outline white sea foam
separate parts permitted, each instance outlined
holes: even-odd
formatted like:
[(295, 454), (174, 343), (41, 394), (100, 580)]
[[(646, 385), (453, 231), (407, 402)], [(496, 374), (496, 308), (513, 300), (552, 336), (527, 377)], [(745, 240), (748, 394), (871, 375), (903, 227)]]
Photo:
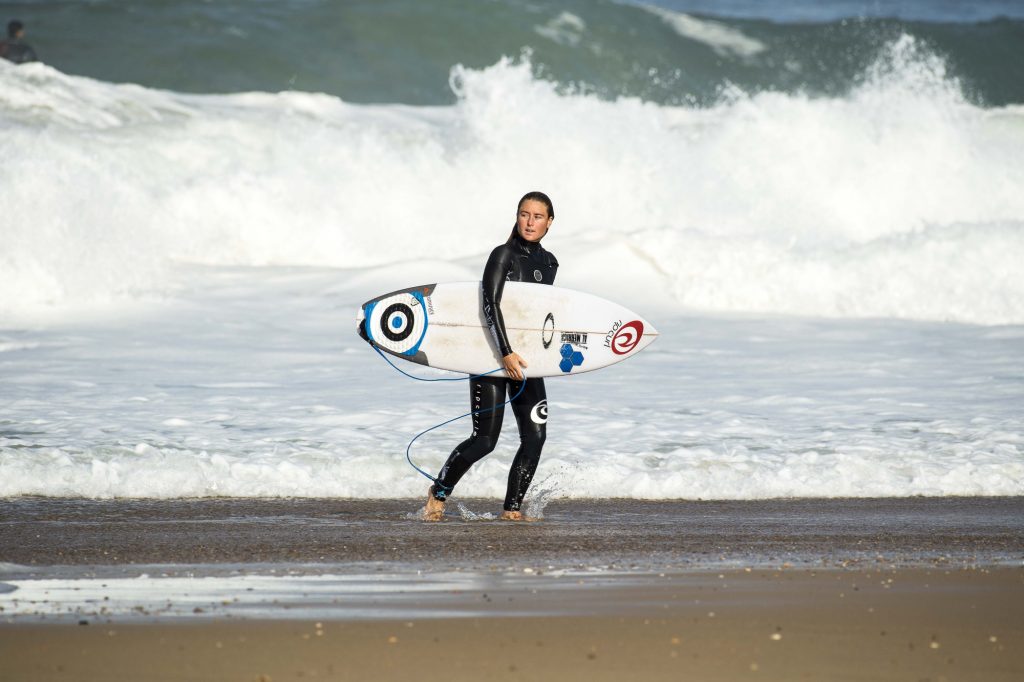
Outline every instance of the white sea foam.
[[(253, 496), (423, 497), (428, 481), (408, 467), (404, 448), (415, 434), (465, 411), (466, 387), (461, 383), (424, 384), (403, 378), (377, 358), (353, 333), (357, 304), (388, 289), (423, 281), (430, 264), (409, 265), (406, 273), (355, 277), (351, 271), (217, 268), (190, 271), (191, 291), (112, 320), (65, 321), (18, 334), (40, 344), (4, 354), (0, 384), (0, 496), (29, 495), (112, 497)], [(1024, 422), (1018, 407), (1024, 399), (1020, 329), (899, 321), (860, 321), (788, 318), (738, 319), (680, 316), (652, 303), (650, 310), (636, 292), (627, 295), (657, 324), (662, 337), (637, 357), (605, 371), (547, 382), (551, 418), (543, 460), (527, 504), (537, 514), (551, 498), (738, 499), (802, 496), (1024, 495)], [(469, 471), (456, 494), (502, 499), (517, 440), (510, 417), (498, 450)], [(414, 462), (434, 472), (469, 429), (465, 419), (419, 439), (411, 452)], [(592, 251), (587, 261), (601, 272), (616, 266), (615, 256)]]
[(535, 27), (536, 33), (556, 43), (573, 47), (579, 46), (586, 28), (586, 24), (580, 17), (568, 12), (563, 12), (543, 25)]
[(1024, 245), (1024, 124), (1024, 107), (985, 109), (967, 102), (939, 59), (908, 37), (894, 42), (857, 88), (842, 98), (729, 92), (718, 106), (701, 109), (561, 93), (555, 85), (532, 75), (529, 61), (504, 59), (486, 70), (452, 69), (452, 85), (460, 99), (454, 107), (356, 106), (326, 95), (297, 93), (197, 96), (105, 83), (60, 73), (44, 65), (0, 66), (0, 124), (3, 128), (0, 204), (2, 234), (0, 312), (33, 314), (45, 308), (174, 293), (177, 263), (381, 267), (423, 257), (453, 264), (479, 260), (510, 219), (509, 205), (526, 188), (543, 188), (555, 197), (559, 217), (549, 238), (553, 250), (629, 249), (630, 266), (601, 274), (610, 287), (641, 279), (670, 294), (681, 309), (905, 318), (999, 324), (1024, 322), (1024, 276), (1017, 264)]
[[(622, 612), (622, 585), (649, 583), (650, 576), (606, 566), (581, 566), (570, 570), (548, 566), (545, 570), (509, 566), (506, 570), (444, 572), (439, 570), (384, 573), (379, 565), (371, 574), (353, 574), (351, 565), (340, 567), (344, 573), (320, 573), (324, 565), (291, 565), (287, 566), (249, 565), (238, 571), (229, 566), (144, 566), (141, 570), (151, 571), (134, 577), (89, 575), (70, 578), (35, 577), (0, 583), (0, 610), (9, 622), (54, 621), (116, 622), (188, 619), (260, 618), (307, 620), (309, 627), (308, 637), (320, 637), (342, 620), (420, 620), (427, 618), (490, 617), (513, 615), (591, 615), (602, 612)], [(552, 593), (564, 595), (577, 589), (586, 598), (551, 598)]]
[[(372, 575), (289, 575), (287, 571), (266, 568), (268, 574), (177, 576), (143, 574), (136, 577), (121, 577), (11, 580), (6, 591), (0, 589), (0, 606), (7, 617), (21, 620), (63, 618), (78, 620), (109, 619), (143, 620), (189, 618), (250, 618), (285, 617), (314, 620), (320, 618), (391, 619), (405, 617), (468, 617), (481, 615), (479, 607), (468, 600), (464, 603), (438, 602), (431, 608), (423, 605), (435, 595), (468, 592), (481, 589), (495, 589), (495, 578), (466, 572), (411, 576), (376, 573)], [(407, 603), (381, 604), (381, 593), (411, 595)], [(323, 635), (322, 625), (318, 622), (310, 634)], [(518, 582), (513, 578), (506, 581), (513, 586)]]
[(740, 31), (719, 22), (705, 19), (698, 19), (688, 14), (650, 5), (640, 4), (639, 7), (659, 17), (680, 36), (706, 45), (719, 55), (730, 56), (752, 57), (763, 52), (767, 49), (763, 43), (747, 36)]

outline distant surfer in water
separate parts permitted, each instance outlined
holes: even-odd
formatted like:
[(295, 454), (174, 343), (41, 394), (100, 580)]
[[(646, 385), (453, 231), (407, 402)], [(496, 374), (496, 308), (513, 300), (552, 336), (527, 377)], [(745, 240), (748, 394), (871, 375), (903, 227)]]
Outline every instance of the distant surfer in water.
[(474, 414), (472, 435), (454, 449), (429, 491), (425, 513), (426, 520), (441, 520), (446, 501), (457, 483), (473, 464), (494, 450), (501, 430), (505, 397), (519, 395), (511, 403), (520, 435), (520, 445), (510, 470), (502, 520), (524, 520), (521, 505), (536, 470), (545, 440), (548, 413), (545, 386), (542, 378), (526, 378), (524, 389), (522, 369), (529, 365), (509, 344), (500, 305), (504, 284), (508, 281), (552, 284), (559, 266), (556, 258), (541, 246), (540, 241), (546, 234), (554, 218), (554, 210), (550, 198), (542, 192), (529, 192), (518, 202), (516, 223), (508, 240), (491, 252), (483, 273), (483, 312), (491, 333), (502, 356), (507, 379), (487, 375), (470, 380), (470, 404)]
[(25, 32), (23, 23), (17, 20), (12, 20), (8, 23), (7, 30), (7, 39), (0, 42), (0, 57), (17, 64), (37, 61), (37, 57), (32, 47), (22, 41)]

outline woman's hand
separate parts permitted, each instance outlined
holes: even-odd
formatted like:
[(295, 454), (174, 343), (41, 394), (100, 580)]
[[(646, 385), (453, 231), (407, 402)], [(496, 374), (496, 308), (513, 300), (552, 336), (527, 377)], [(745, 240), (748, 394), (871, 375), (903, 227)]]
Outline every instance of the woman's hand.
[(503, 363), (508, 377), (521, 382), (524, 378), (520, 368), (528, 367), (528, 363), (520, 356), (514, 352), (503, 357)]

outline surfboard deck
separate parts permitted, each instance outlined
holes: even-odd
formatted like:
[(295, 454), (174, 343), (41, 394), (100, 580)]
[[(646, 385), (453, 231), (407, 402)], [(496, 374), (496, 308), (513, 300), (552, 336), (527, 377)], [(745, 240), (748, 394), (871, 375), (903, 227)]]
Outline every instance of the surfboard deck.
[[(627, 308), (594, 295), (565, 288), (533, 283), (509, 282), (505, 285), (500, 305), (511, 347), (528, 362), (527, 377), (547, 377), (573, 375), (602, 368), (633, 356), (656, 339), (659, 334), (652, 324)], [(372, 344), (390, 354), (426, 366), (470, 374), (482, 374), (502, 366), (501, 358), (483, 315), (481, 282), (477, 281), (427, 284), (391, 292), (367, 301), (360, 309), (359, 320), (366, 320), (366, 330)]]

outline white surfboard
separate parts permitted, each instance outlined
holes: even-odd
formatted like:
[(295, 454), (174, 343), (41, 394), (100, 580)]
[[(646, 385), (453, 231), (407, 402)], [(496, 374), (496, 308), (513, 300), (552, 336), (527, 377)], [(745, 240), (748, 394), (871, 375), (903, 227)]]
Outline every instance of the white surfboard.
[[(593, 295), (564, 288), (532, 283), (507, 282), (504, 288), (500, 305), (511, 348), (527, 360), (527, 377), (544, 377), (573, 375), (602, 368), (633, 356), (656, 339), (659, 334), (652, 324), (626, 308)], [(373, 299), (363, 304), (358, 319), (367, 320), (366, 329), (371, 342), (383, 351), (407, 360), (431, 367), (470, 374), (482, 374), (502, 366), (501, 358), (482, 313), (482, 290), (480, 282), (455, 282), (425, 285), (397, 291)]]

